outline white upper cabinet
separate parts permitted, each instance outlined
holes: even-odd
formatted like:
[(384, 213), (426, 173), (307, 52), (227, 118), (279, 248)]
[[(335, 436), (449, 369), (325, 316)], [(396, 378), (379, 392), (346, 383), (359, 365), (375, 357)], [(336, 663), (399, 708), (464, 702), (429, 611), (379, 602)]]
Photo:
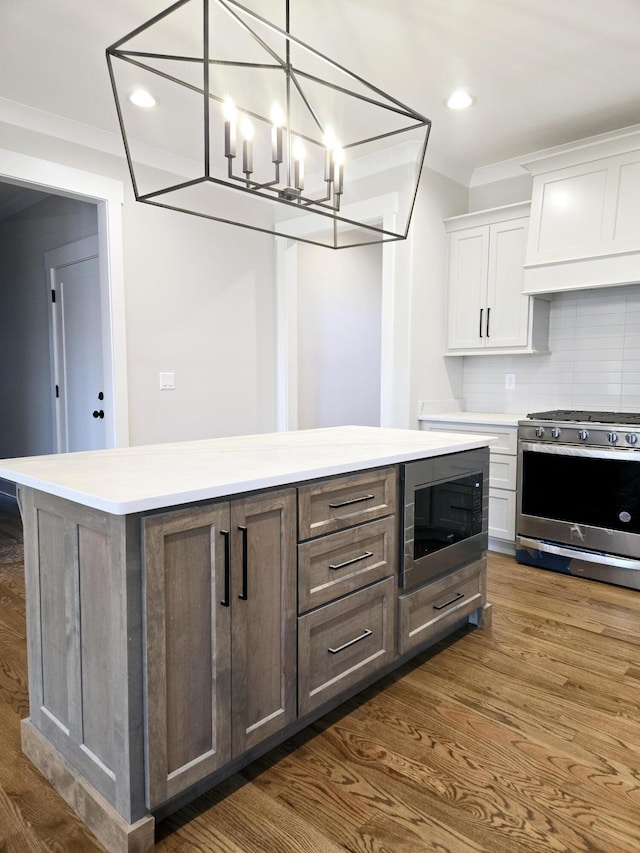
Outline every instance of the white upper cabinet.
[(531, 214), (531, 223), (525, 263), (524, 291), (531, 294), (639, 282), (640, 278), (640, 133), (630, 133), (525, 164), (527, 169), (534, 175)]
[(447, 354), (503, 353), (548, 351), (548, 302), (522, 295), (523, 268), (529, 221), (529, 203), (524, 203), (456, 217), (445, 220), (448, 237), (449, 261), (448, 279)]

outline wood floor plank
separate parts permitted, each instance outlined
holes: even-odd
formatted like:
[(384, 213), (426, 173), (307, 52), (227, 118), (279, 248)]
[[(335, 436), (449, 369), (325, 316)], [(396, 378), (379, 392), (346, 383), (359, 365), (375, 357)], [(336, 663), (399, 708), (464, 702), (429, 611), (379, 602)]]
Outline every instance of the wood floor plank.
[[(640, 593), (519, 565), (511, 557), (489, 554), (488, 596), (493, 605), (493, 626), (482, 631), (459, 632), (455, 642), (441, 644), (437, 654), (428, 651), (174, 815), (158, 826), (156, 847), (159, 853), (546, 853), (639, 853), (640, 841)], [(20, 752), (19, 721), (28, 711), (23, 579), (19, 524), (0, 515), (0, 853), (99, 853), (101, 846)]]

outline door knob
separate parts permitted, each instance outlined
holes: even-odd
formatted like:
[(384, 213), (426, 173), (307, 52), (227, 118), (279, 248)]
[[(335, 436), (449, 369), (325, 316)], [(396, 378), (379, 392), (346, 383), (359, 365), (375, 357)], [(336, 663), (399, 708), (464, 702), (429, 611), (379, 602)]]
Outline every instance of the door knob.
[(104, 411), (102, 410), (94, 410), (93, 413), (93, 418), (98, 418), (103, 419), (104, 417)]

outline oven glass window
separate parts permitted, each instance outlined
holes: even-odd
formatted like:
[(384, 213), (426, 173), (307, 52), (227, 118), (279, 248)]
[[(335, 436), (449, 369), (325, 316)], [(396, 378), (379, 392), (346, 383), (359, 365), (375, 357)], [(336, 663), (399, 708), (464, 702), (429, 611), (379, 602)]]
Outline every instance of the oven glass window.
[(419, 559), (460, 541), (482, 532), (482, 494), (483, 478), (481, 472), (471, 475), (432, 485), (418, 486), (415, 492), (414, 539), (414, 559)]
[(523, 455), (522, 510), (523, 514), (598, 527), (636, 533), (640, 532), (640, 461), (595, 458), (524, 451)]

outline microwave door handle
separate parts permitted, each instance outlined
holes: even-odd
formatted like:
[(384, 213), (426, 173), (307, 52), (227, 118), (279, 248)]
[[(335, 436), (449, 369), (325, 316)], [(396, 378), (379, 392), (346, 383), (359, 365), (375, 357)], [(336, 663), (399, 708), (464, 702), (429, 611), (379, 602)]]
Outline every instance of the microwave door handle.
[(522, 546), (554, 554), (572, 559), (579, 559), (584, 561), (597, 563), (625, 569), (640, 571), (640, 561), (623, 558), (599, 552), (590, 552), (574, 549), (524, 537), (519, 537), (519, 542)]

